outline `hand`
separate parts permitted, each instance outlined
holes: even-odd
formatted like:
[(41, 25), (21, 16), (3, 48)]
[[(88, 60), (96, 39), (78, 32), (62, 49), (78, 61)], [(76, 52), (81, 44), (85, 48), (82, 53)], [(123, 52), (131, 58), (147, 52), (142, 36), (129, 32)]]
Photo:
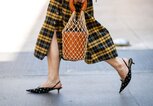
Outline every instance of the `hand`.
[(79, 2), (83, 3), (81, 10), (84, 11), (86, 10), (87, 6), (87, 0), (69, 0), (69, 5), (70, 9), (72, 12), (76, 10), (74, 4), (74, 2)]

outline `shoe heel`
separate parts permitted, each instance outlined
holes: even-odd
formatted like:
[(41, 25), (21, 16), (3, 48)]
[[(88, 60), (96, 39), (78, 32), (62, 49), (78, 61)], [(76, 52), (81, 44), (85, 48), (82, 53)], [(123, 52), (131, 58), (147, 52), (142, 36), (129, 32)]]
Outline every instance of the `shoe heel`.
[(60, 93), (60, 89), (62, 88), (58, 88), (57, 90), (59, 94)]
[(131, 62), (133, 64), (135, 64), (133, 60), (133, 58)]

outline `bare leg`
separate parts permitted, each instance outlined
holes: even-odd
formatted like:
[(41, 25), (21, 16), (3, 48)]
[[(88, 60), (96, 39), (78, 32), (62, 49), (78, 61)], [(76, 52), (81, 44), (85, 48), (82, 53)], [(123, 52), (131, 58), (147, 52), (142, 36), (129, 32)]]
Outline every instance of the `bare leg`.
[[(128, 72), (128, 68), (127, 67), (121, 58), (118, 57), (111, 59), (105, 61), (115, 68), (121, 78), (121, 79), (125, 79), (126, 76)], [(126, 58), (123, 59), (126, 61), (127, 64), (128, 60), (127, 58)]]
[[(49, 50), (47, 57), (48, 63), (48, 78), (46, 82), (42, 83), (41, 87), (53, 87), (59, 80), (60, 82), (59, 73), (59, 63), (60, 65), (59, 53), (57, 41), (56, 35), (56, 31), (55, 30), (53, 37)], [(61, 86), (63, 85), (60, 83), (56, 86), (57, 88)]]

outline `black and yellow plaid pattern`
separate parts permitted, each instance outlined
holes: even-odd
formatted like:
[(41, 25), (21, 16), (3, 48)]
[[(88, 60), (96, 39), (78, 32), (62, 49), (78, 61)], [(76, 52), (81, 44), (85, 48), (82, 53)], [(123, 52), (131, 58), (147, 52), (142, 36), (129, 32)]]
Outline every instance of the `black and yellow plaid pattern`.
[[(36, 44), (34, 52), (34, 54), (37, 58), (42, 60), (47, 55), (49, 48), (54, 32), (55, 29), (57, 34), (57, 39), (59, 50), (59, 57), (63, 59), (64, 59), (62, 55), (62, 30), (68, 21), (72, 13), (71, 12), (69, 8), (69, 0), (50, 0), (47, 10), (46, 17), (42, 27), (39, 33)], [(111, 37), (107, 29), (100, 24), (100, 23), (96, 21), (94, 17), (92, 0), (88, 0), (88, 6), (86, 11), (85, 12), (86, 23), (89, 34), (89, 36), (87, 46), (87, 51), (85, 56), (85, 60), (84, 60), (87, 64), (91, 64), (117, 57), (118, 55), (115, 46)], [(81, 5), (80, 3), (79, 3), (75, 5), (78, 11), (80, 9)]]

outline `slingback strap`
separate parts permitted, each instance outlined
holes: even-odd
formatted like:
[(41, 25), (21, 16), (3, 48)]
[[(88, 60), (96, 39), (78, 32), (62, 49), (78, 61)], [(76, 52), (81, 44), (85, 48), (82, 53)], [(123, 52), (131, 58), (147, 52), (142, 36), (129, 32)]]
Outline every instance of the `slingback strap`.
[(56, 83), (52, 88), (56, 87), (60, 82), (60, 81)]
[(122, 59), (123, 61), (128, 68), (129, 68), (129, 67), (123, 58)]
[[(53, 87), (51, 87), (52, 88), (56, 87), (60, 82), (59, 80)], [(37, 88), (50, 88), (50, 87), (42, 87), (38, 86)]]

